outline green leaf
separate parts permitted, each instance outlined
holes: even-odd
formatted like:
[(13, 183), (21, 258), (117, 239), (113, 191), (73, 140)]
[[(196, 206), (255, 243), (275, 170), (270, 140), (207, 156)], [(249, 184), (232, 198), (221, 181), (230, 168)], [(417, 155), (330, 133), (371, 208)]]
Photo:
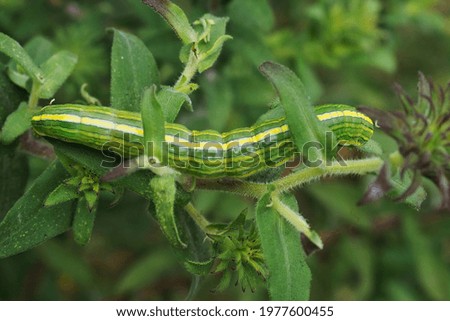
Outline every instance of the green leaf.
[(157, 158), (158, 162), (163, 162), (163, 143), (165, 139), (165, 120), (161, 106), (156, 98), (156, 86), (152, 86), (151, 88), (145, 90), (141, 102), (141, 111), (144, 134), (144, 146), (145, 156)]
[(419, 283), (422, 288), (427, 294), (431, 300), (450, 300), (450, 273), (447, 266), (438, 256), (429, 238), (429, 236), (424, 234), (419, 225), (416, 217), (409, 214), (403, 215), (403, 232), (414, 258), (415, 266), (415, 273)]
[(165, 19), (185, 45), (187, 44), (195, 42), (197, 38), (197, 34), (190, 24), (188, 19), (182, 9), (170, 1), (168, 0), (161, 1), (159, 0), (143, 0), (144, 3), (149, 6), (158, 13)]
[[(232, 37), (226, 34), (226, 26), (229, 18), (217, 17), (210, 14), (205, 14), (201, 19), (207, 20), (211, 24), (211, 28), (208, 35), (208, 41), (201, 40), (198, 44), (198, 55), (199, 63), (198, 70), (200, 73), (210, 68), (215, 63), (219, 56), (221, 52), (224, 42), (228, 40), (232, 39)], [(203, 30), (198, 30), (198, 33), (201, 34)]]
[(28, 161), (24, 154), (20, 153), (17, 153), (15, 145), (6, 146), (0, 145), (0, 193), (1, 197), (0, 208), (0, 219), (3, 217), (19, 197), (23, 195), (28, 179)]
[[(97, 176), (102, 177), (107, 174), (112, 166), (121, 166), (116, 162), (111, 163), (111, 160), (95, 150), (81, 145), (66, 143), (58, 140), (47, 138), (48, 141), (53, 145), (58, 156), (58, 158), (68, 158), (71, 162), (79, 164), (89, 170)], [(120, 178), (114, 181), (114, 185), (118, 185), (121, 187), (127, 188), (147, 199), (152, 201), (153, 195), (150, 188), (150, 182), (156, 175), (150, 171), (139, 171)], [(176, 201), (180, 203), (180, 199), (184, 199), (186, 193), (177, 190), (176, 195)]]
[(48, 207), (60, 204), (80, 197), (76, 186), (65, 184), (67, 183), (63, 183), (60, 185), (54, 190), (50, 193), (45, 201), (44, 205)]
[(206, 275), (211, 272), (211, 269), (213, 265), (214, 261), (213, 259), (209, 259), (211, 260), (199, 262), (187, 260), (183, 263), (187, 271), (193, 274), (198, 275)]
[(43, 72), (35, 64), (31, 58), (22, 46), (16, 41), (10, 37), (5, 34), (0, 32), (0, 51), (12, 59), (24, 69), (27, 74), (39, 83), (43, 83), (45, 78)]
[(228, 270), (224, 271), (221, 277), (219, 282), (213, 291), (216, 292), (222, 292), (228, 288), (229, 287), (232, 280), (232, 276), (233, 276), (232, 272)]
[(155, 208), (150, 210), (158, 222), (161, 229), (171, 244), (176, 248), (186, 248), (187, 246), (181, 239), (176, 220), (174, 211), (174, 207), (176, 191), (175, 180), (173, 176), (169, 175), (157, 176), (152, 179), (150, 183), (150, 189), (152, 196), (152, 201)]
[[(176, 253), (187, 271), (196, 275), (205, 275), (211, 271), (213, 261), (211, 257), (211, 243), (206, 240), (206, 235), (193, 220), (189, 214), (183, 209), (186, 195), (179, 196), (184, 192), (177, 191), (177, 195), (176, 208), (175, 206), (177, 223), (182, 238), (188, 246), (184, 249), (177, 249)], [(183, 198), (183, 202), (179, 201)]]
[(135, 36), (113, 28), (114, 35), (111, 58), (111, 105), (113, 108), (137, 112), (140, 112), (140, 103), (144, 90), (153, 84), (159, 85), (159, 76), (157, 66), (152, 54), (141, 40)]
[[(261, 72), (272, 82), (279, 95), (281, 103), (285, 111), (287, 121), (295, 143), (299, 151), (303, 151), (308, 153), (308, 155), (304, 155), (310, 163), (324, 160), (324, 149), (326, 138), (326, 132), (330, 130), (318, 120), (310, 102), (309, 97), (300, 79), (290, 70), (286, 67), (272, 62), (266, 62), (260, 66)], [(304, 150), (307, 146), (309, 150)]]
[[(399, 171), (398, 171), (388, 179), (392, 188), (388, 191), (388, 196), (395, 199), (401, 196), (404, 192), (408, 190), (408, 189), (412, 183), (412, 175), (410, 171), (406, 171), (402, 178)], [(415, 192), (404, 199), (403, 202), (411, 206), (417, 210), (419, 210), (422, 204), (427, 197), (427, 193), (423, 186), (419, 186)]]
[(56, 52), (56, 47), (51, 41), (44, 37), (40, 36), (35, 36), (24, 45), (24, 48), (32, 59), (37, 65), (41, 65), (53, 56)]
[[(68, 165), (71, 163), (79, 164), (93, 172), (96, 176), (101, 176), (105, 175), (108, 171), (108, 165), (110, 166), (117, 165), (116, 161), (112, 164), (109, 163), (110, 160), (96, 150), (80, 145), (76, 144), (72, 144), (57, 140), (56, 139), (46, 138), (54, 147), (56, 153), (59, 158), (63, 159), (64, 163)], [(73, 174), (77, 173), (74, 170)]]
[(186, 94), (178, 91), (171, 87), (167, 86), (161, 86), (161, 88), (157, 94), (157, 98), (161, 106), (164, 115), (165, 121), (170, 123), (174, 122), (183, 104), (187, 102), (188, 109), (192, 112), (192, 103), (190, 97)]
[(212, 67), (218, 58), (221, 52), (224, 42), (228, 40), (232, 39), (232, 37), (228, 35), (223, 35), (216, 40), (211, 48), (204, 52), (201, 56), (201, 62), (199, 63), (199, 67), (198, 69), (200, 73), (201, 73), (208, 69)]
[(89, 202), (87, 196), (79, 198), (72, 226), (73, 231), (74, 239), (77, 243), (84, 246), (88, 243), (91, 237), (94, 225), (96, 214), (96, 204), (97, 196), (93, 205)]
[(90, 211), (93, 211), (95, 208), (99, 197), (97, 192), (89, 189), (84, 192), (84, 198), (86, 199), (87, 205)]
[(57, 91), (70, 75), (72, 72), (76, 64), (78, 59), (76, 55), (68, 51), (60, 51), (52, 56), (44, 63), (41, 66), (45, 79), (42, 85), (39, 90), (39, 97), (41, 98), (48, 99), (52, 98)]
[(8, 212), (3, 220), (0, 224), (0, 258), (7, 257), (27, 250), (49, 239), (66, 231), (70, 228), (74, 209), (72, 202), (62, 204), (50, 207), (44, 207), (43, 204), (49, 193), (63, 182), (67, 178), (68, 174), (59, 162), (54, 162), (35, 180), (31, 186), (19, 200), (14, 205)]
[(2, 129), (0, 139), (3, 144), (9, 144), (13, 142), (17, 138), (25, 132), (31, 127), (31, 115), (28, 106), (26, 102), (22, 102), (19, 106), (17, 110), (10, 114), (7, 118)]
[[(269, 192), (259, 200), (256, 209), (256, 220), (262, 244), (264, 258), (269, 270), (268, 287), (272, 300), (308, 300), (310, 292), (311, 273), (306, 261), (306, 257), (301, 245), (300, 236), (297, 230), (277, 213), (271, 205), (271, 197)], [(295, 209), (296, 205), (294, 197), (287, 197), (282, 200)]]
[(320, 249), (324, 248), (323, 247), (323, 243), (319, 235), (315, 231), (311, 229), (305, 218), (297, 210), (293, 209), (297, 207), (295, 199), (291, 202), (296, 206), (290, 206), (286, 204), (277, 196), (272, 196), (272, 201), (274, 209), (284, 218), (296, 228), (298, 232), (302, 233), (304, 235), (315, 245)]
[(277, 100), (273, 103), (273, 107), (268, 111), (260, 116), (255, 123), (255, 125), (257, 125), (272, 119), (280, 118), (285, 117), (285, 113), (284, 108), (283, 108), (278, 100)]
[[(40, 66), (42, 64), (50, 58), (55, 52), (55, 47), (52, 42), (41, 36), (36, 36), (29, 41), (25, 44), (24, 48), (36, 65)], [(8, 75), (13, 82), (17, 85), (30, 91), (31, 89), (31, 78), (13, 59), (8, 65)]]
[[(54, 147), (59, 158), (64, 157), (68, 158), (71, 162), (78, 163), (98, 176), (101, 177), (107, 174), (111, 166), (120, 166), (117, 162), (109, 163), (112, 161), (107, 158), (96, 150), (80, 145), (66, 143), (58, 140), (46, 138), (48, 139)], [(129, 175), (128, 175), (114, 181), (114, 183), (131, 190), (151, 201), (152, 197), (150, 190), (149, 185), (150, 180), (155, 176), (151, 171), (139, 171)]]
[[(0, 208), (0, 220), (21, 195), (22, 197), (28, 178), (28, 161), (25, 155), (16, 151), (17, 145), (13, 144), (6, 146), (0, 144), (0, 193), (1, 197)], [(8, 115), (16, 110), (21, 100), (25, 98), (24, 92), (12, 84), (4, 73), (0, 71), (0, 91), (1, 95), (0, 112), (0, 127), (3, 126), (4, 122)], [(3, 70), (4, 65), (0, 64), (0, 70)]]
[(18, 86), (25, 89), (29, 92), (31, 91), (32, 84), (31, 83), (31, 77), (22, 70), (22, 68), (18, 69), (17, 64), (13, 61), (11, 61), (10, 66), (7, 71), (9, 77), (12, 82)]
[(176, 264), (175, 256), (168, 254), (167, 250), (157, 250), (152, 252), (140, 259), (131, 266), (118, 281), (115, 291), (116, 294), (124, 294), (141, 289), (145, 287), (150, 287), (156, 281), (160, 279), (162, 275), (169, 273), (171, 267), (175, 266)]

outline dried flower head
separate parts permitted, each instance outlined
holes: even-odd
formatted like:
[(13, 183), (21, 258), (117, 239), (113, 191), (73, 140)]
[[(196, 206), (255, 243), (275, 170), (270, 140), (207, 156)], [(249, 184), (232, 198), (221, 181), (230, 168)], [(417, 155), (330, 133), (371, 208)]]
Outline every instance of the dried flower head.
[(449, 187), (450, 173), (450, 82), (444, 87), (436, 86), (421, 73), (419, 73), (418, 98), (415, 102), (403, 89), (400, 85), (396, 85), (396, 90), (401, 102), (402, 111), (388, 112), (366, 108), (364, 110), (377, 121), (381, 129), (395, 140), (399, 147), (399, 152), (403, 159), (400, 166), (400, 172), (402, 177), (407, 170), (413, 173), (413, 178), (409, 187), (400, 198), (404, 199), (416, 191), (420, 185), (423, 177), (430, 179), (438, 186), (442, 196), (442, 207), (450, 208), (450, 191)]

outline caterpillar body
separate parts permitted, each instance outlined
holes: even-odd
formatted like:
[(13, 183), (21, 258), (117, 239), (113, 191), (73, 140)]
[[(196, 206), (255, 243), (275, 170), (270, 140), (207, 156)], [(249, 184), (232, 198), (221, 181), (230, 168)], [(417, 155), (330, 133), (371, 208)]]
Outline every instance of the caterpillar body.
[[(233, 177), (247, 177), (270, 167), (277, 167), (291, 160), (297, 149), (292, 140), (286, 119), (282, 117), (261, 122), (251, 127), (236, 129), (222, 133), (212, 130), (190, 130), (183, 125), (172, 123), (165, 123), (165, 146), (168, 165), (183, 172), (194, 176), (208, 178)], [(143, 154), (144, 147), (143, 128), (140, 114), (106, 107), (67, 104), (63, 105), (51, 105), (43, 108), (32, 117), (32, 126), (37, 134), (87, 146), (95, 149), (113, 151), (125, 157), (134, 157)], [(369, 140), (373, 133), (373, 122), (369, 117), (350, 106), (333, 104), (314, 107), (317, 118), (333, 131), (340, 145), (351, 146), (361, 146)]]

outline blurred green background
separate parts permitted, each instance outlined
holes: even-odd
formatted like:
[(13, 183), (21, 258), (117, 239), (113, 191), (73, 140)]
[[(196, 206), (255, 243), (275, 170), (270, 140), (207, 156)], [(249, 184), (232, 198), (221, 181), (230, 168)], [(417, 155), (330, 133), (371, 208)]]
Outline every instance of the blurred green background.
[[(316, 1), (294, 0), (277, 1), (255, 0), (176, 0), (193, 21), (205, 12), (230, 17), (228, 31), (235, 39), (227, 42), (216, 66), (195, 79), (202, 87), (192, 96), (195, 112), (183, 112), (177, 121), (196, 129), (213, 128), (220, 131), (249, 125), (265, 112), (275, 94), (257, 68), (264, 60), (273, 60), (288, 66), (301, 77), (315, 104), (327, 102), (369, 106), (387, 110), (401, 108), (391, 86), (397, 81), (415, 98), (418, 70), (433, 78), (435, 84), (446, 85), (450, 78), (450, 2), (443, 0), (356, 0)], [(309, 261), (313, 277), (311, 300), (450, 300), (450, 214), (433, 210), (439, 202), (439, 194), (430, 183), (428, 189), (429, 197), (420, 212), (387, 199), (364, 207), (356, 206), (372, 177), (325, 180), (303, 188), (297, 192), (301, 212), (326, 241), (324, 250), (311, 254)], [(221, 293), (211, 293), (219, 277), (212, 275), (203, 280), (193, 279), (178, 262), (156, 224), (146, 210), (146, 201), (128, 192), (115, 207), (110, 207), (111, 198), (103, 197), (91, 242), (85, 247), (76, 246), (69, 232), (26, 253), (0, 260), (0, 300), (89, 300), (112, 299), (135, 300), (180, 300), (186, 298), (193, 287), (200, 287), (192, 299), (211, 300), (267, 300), (267, 293), (261, 285), (254, 293), (235, 287)], [(157, 58), (162, 84), (173, 84), (183, 68), (178, 59), (180, 42), (161, 18), (138, 0), (84, 1), (44, 0), (0, 0), (0, 30), (24, 44), (35, 36), (47, 37), (59, 48), (67, 49), (79, 55), (79, 61), (73, 74), (55, 97), (58, 103), (80, 101), (80, 85), (88, 83), (90, 93), (100, 99), (103, 104), (109, 105), (111, 26), (139, 36)], [(197, 192), (194, 200), (199, 209), (212, 222), (228, 222), (244, 208), (254, 211), (252, 201), (211, 192)], [(44, 160), (29, 157), (30, 183), (48, 165)], [(378, 132), (375, 137), (387, 150), (396, 148), (392, 141)], [(0, 55), (0, 62), (7, 62), (6, 57)]]

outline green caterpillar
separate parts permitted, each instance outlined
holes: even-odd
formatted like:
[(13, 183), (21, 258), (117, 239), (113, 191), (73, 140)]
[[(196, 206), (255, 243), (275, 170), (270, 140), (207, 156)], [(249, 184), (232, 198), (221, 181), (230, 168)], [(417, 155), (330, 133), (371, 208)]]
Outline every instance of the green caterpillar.
[[(270, 167), (277, 167), (289, 161), (297, 151), (290, 134), (288, 126), (284, 117), (265, 121), (251, 127), (237, 129), (222, 133), (212, 130), (197, 131), (188, 129), (180, 124), (165, 123), (165, 144), (167, 158), (165, 161), (169, 166), (194, 176), (208, 178), (231, 177), (247, 177)], [(125, 157), (134, 157), (143, 154), (143, 134), (141, 114), (104, 107), (65, 104), (67, 105), (53, 105), (42, 108), (32, 119), (32, 126), (39, 135), (46, 136), (69, 142), (81, 144), (95, 149), (113, 151)], [(361, 146), (370, 139), (373, 133), (373, 123), (370, 118), (352, 107), (344, 105), (324, 105), (315, 107), (315, 112), (319, 120), (325, 123), (334, 133), (340, 145), (353, 146)]]

